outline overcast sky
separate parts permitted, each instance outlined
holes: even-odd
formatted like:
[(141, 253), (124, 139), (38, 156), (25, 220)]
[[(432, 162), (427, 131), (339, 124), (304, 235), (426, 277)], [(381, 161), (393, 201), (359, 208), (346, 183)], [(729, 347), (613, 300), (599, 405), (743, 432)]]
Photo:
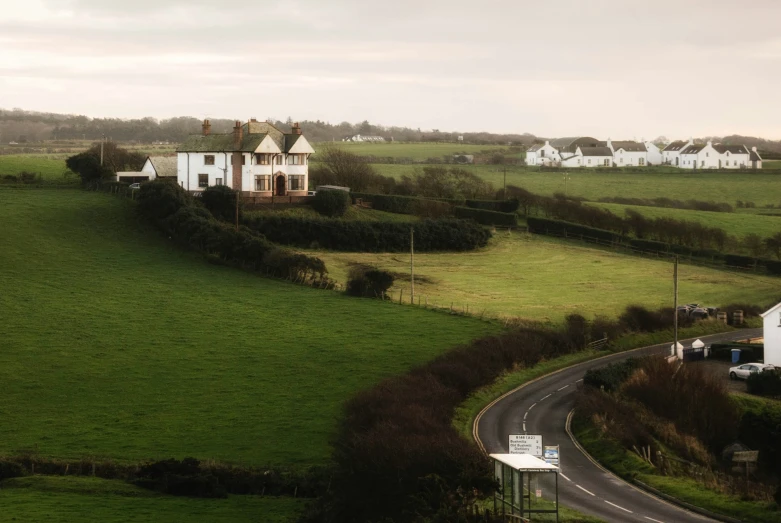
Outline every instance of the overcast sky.
[(583, 134), (616, 139), (701, 136), (737, 133), (781, 140), (781, 0), (656, 0), (652, 2), (601, 0), (414, 0), (253, 0), (0, 0), (0, 107), (115, 117), (172, 116), (317, 119), (333, 122), (369, 120), (374, 123), (447, 130), (531, 133), (544, 136)]

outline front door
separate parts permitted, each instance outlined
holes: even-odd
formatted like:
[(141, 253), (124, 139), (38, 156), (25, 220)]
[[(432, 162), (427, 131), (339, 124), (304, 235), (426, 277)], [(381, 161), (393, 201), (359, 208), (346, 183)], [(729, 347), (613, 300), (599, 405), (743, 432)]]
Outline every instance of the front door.
[(286, 189), (285, 184), (285, 179), (284, 175), (279, 175), (276, 179), (276, 193), (274, 193), (278, 196), (284, 196), (286, 191), (284, 190)]

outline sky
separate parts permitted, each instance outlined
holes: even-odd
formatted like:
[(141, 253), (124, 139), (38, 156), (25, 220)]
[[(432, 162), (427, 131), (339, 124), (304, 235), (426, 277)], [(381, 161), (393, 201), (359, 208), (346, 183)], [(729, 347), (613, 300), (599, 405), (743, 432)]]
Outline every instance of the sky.
[(188, 116), (237, 119), (264, 118), (361, 122), (466, 132), (531, 133), (540, 136), (590, 135), (602, 138), (630, 139), (741, 134), (781, 140), (781, 2), (777, 0), (656, 0), (652, 2), (601, 0), (412, 0), (253, 0), (0, 0), (0, 107), (121, 118)]

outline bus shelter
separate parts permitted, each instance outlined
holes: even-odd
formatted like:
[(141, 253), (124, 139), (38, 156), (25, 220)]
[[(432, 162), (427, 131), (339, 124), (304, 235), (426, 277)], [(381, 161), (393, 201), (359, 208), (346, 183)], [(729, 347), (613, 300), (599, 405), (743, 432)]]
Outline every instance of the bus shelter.
[(518, 516), (521, 521), (532, 521), (533, 514), (555, 514), (558, 523), (558, 480), (559, 468), (529, 454), (489, 454), (494, 463), (495, 478), (499, 485), (494, 497), (494, 514), (505, 516)]

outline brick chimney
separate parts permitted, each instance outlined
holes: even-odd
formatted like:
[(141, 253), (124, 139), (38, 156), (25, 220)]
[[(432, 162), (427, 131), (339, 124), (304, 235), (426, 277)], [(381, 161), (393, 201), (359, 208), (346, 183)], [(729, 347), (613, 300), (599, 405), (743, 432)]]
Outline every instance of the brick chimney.
[(206, 136), (210, 135), (211, 130), (211, 126), (210, 121), (207, 119), (203, 121), (202, 127), (202, 131), (204, 136)]
[(234, 143), (234, 150), (239, 150), (243, 139), (243, 130), (242, 125), (240, 121), (236, 121), (233, 131)]
[(301, 135), (302, 133), (300, 126), (298, 122), (297, 122), (292, 125), (292, 131), (291, 129), (292, 134), (297, 135)]

